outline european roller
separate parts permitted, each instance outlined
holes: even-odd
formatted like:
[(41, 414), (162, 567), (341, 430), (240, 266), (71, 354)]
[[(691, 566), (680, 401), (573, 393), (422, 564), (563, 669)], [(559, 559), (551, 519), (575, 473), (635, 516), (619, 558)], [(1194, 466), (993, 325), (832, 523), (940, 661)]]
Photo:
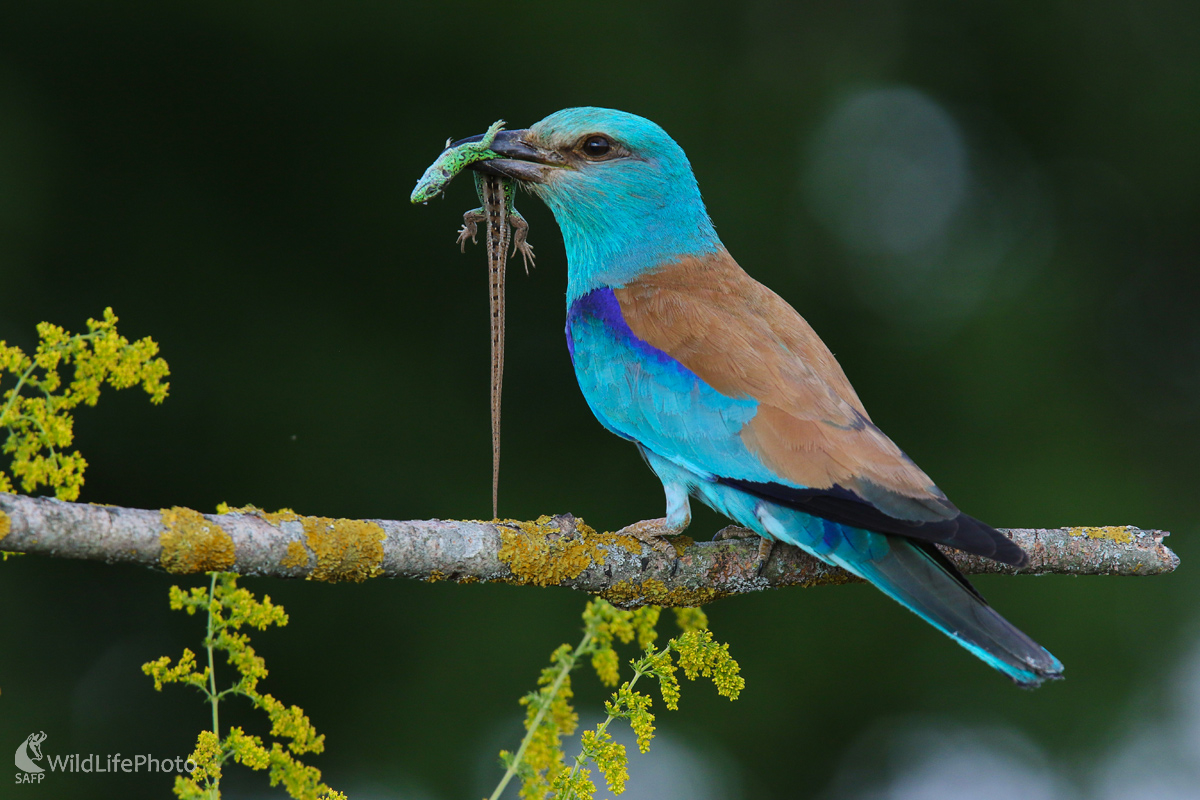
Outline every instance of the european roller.
[(500, 132), (490, 147), (502, 158), (476, 163), (470, 168), (515, 180), (549, 205), (561, 229), (568, 260), (566, 341), (581, 391), (598, 421), (611, 432), (634, 443), (664, 485), (666, 517), (634, 524), (624, 531), (666, 550), (662, 536), (680, 533), (690, 524), (690, 498), (695, 498), (770, 542), (786, 542), (868, 581), (1023, 687), (1061, 676), (1062, 663), (993, 610), (936, 546), (940, 544), (1017, 566), (1028, 561), (1022, 549), (989, 525), (964, 514), (872, 421), (832, 353), (797, 311), (741, 268), (719, 240), (684, 151), (660, 126), (642, 117), (610, 109), (583, 107), (556, 112), (527, 129)]

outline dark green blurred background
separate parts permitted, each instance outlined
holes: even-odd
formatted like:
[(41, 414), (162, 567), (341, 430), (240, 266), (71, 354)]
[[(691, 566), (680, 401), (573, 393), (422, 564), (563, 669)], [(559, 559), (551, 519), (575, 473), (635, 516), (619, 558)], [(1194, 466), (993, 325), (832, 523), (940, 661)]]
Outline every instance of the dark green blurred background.
[[(687, 150), (719, 232), (740, 263), (798, 307), (835, 351), (874, 418), (966, 511), (1000, 526), (1131, 524), (1170, 530), (1185, 568), (1159, 578), (981, 578), (991, 602), (1066, 662), (1068, 681), (1023, 693), (865, 585), (727, 599), (708, 608), (713, 628), (741, 661), (748, 689), (731, 705), (705, 685), (686, 686), (680, 713), (660, 713), (661, 742), (635, 762), (629, 797), (1041, 797), (1118, 796), (1115, 785), (1199, 779), (1200, 621), (1194, 572), (1200, 418), (1200, 199), (1200, 7), (1190, 0), (1107, 2), (513, 3), (9, 2), (0, 39), (0, 338), (29, 347), (40, 319), (76, 330), (111, 304), (127, 337), (155, 336), (172, 368), (172, 397), (157, 409), (135, 392), (112, 394), (77, 416), (78, 445), (90, 463), (82, 500), (140, 507), (246, 504), (357, 518), (487, 517), (489, 510), (487, 271), (480, 246), (461, 256), (453, 243), (462, 212), (476, 203), (468, 180), (428, 207), (410, 207), (407, 194), (446, 138), (479, 133), (498, 116), (522, 127), (561, 107), (595, 103), (659, 121)], [(519, 741), (518, 705), (554, 646), (576, 638), (584, 597), (567, 591), (382, 581), (338, 586), (246, 580), (288, 607), (291, 625), (255, 638), (273, 672), (263, 688), (305, 709), (328, 742), (316, 764), (351, 797), (478, 798), (499, 778), (493, 754)], [(208, 713), (196, 693), (177, 687), (156, 695), (138, 665), (200, 642), (201, 622), (167, 610), (169, 577), (139, 569), (24, 558), (0, 564), (0, 760), (32, 730), (47, 731), (46, 753), (187, 754)], [(565, 264), (560, 236), (546, 208), (524, 199), (539, 268), (510, 279), (501, 514), (518, 518), (568, 510), (605, 529), (662, 513), (661, 488), (630, 446), (601, 430), (578, 395), (563, 340)], [(40, 787), (12, 786), (0, 797), (167, 797), (170, 778), (50, 774)], [(239, 768), (228, 773), (228, 796), (277, 796)], [(582, 673), (577, 694), (584, 714), (598, 714), (603, 693)], [(704, 539), (723, 523), (705, 510), (692, 531)]]

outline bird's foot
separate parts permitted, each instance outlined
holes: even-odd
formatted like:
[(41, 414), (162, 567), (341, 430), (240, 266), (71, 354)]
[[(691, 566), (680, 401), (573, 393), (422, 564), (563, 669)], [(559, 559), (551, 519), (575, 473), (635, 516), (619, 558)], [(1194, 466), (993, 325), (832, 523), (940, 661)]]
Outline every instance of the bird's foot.
[(757, 561), (755, 571), (756, 577), (761, 577), (765, 571), (775, 545), (775, 540), (764, 537), (759, 540)]
[(748, 538), (759, 536), (759, 534), (748, 528), (736, 525), (729, 525), (717, 532), (713, 537), (713, 541)]
[(735, 525), (729, 525), (717, 532), (713, 537), (713, 541), (759, 537), (758, 552), (755, 568), (755, 575), (761, 577), (765, 571), (768, 562), (773, 552), (775, 541), (761, 536), (753, 530)]
[(658, 518), (634, 523), (617, 531), (616, 535), (626, 535), (631, 536), (648, 545), (658, 552), (665, 554), (668, 558), (677, 559), (678, 555), (673, 545), (663, 537), (682, 533), (683, 527), (668, 525), (666, 518)]

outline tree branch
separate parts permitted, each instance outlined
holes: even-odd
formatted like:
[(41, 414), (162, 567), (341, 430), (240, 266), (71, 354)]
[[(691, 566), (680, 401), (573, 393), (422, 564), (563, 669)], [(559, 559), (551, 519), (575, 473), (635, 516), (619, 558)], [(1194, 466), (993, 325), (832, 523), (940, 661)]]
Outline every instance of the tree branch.
[[(619, 605), (632, 607), (649, 603), (670, 606), (700, 605), (725, 596), (787, 586), (814, 586), (858, 580), (792, 547), (778, 545), (762, 575), (756, 575), (757, 539), (694, 542), (684, 535), (673, 540), (680, 556), (677, 562), (629, 537), (597, 532), (569, 514), (526, 522), (349, 520), (301, 516), (289, 511), (271, 513), (249, 508), (208, 515), (184, 508), (146, 510), (84, 504), (0, 493), (0, 551), (140, 565), (182, 574), (218, 570), (246, 575), (331, 581), (360, 581), (373, 577), (385, 577), (562, 586), (600, 595)], [(1013, 529), (1003, 531), (1030, 554), (1030, 564), (1020, 569), (951, 550), (945, 552), (964, 573), (1146, 575), (1172, 572), (1180, 559), (1162, 543), (1167, 532), (1115, 526), (1056, 529)]]

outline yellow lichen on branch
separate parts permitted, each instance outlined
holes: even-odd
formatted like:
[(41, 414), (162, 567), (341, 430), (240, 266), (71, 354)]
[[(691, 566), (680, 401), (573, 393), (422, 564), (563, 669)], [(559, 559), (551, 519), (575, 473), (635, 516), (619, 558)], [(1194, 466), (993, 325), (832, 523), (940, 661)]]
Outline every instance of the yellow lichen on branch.
[(639, 582), (621, 581), (600, 593), (601, 597), (617, 606), (628, 607), (645, 604), (669, 607), (699, 607), (727, 595), (715, 589), (703, 586), (692, 588), (682, 586), (669, 589), (662, 581), (652, 578)]
[(561, 524), (562, 518), (543, 515), (533, 522), (507, 520), (496, 523), (502, 542), (498, 558), (511, 569), (515, 583), (536, 585), (542, 587), (554, 585), (576, 578), (590, 567), (604, 566), (606, 549), (619, 544), (633, 550), (640, 549), (640, 544), (631, 537), (607, 533), (598, 533), (579, 518), (571, 518), (572, 526), (564, 531)]
[[(304, 516), (287, 509), (272, 513), (262, 513), (263, 518), (275, 525), (289, 521), (298, 521), (302, 525), (308, 547), (316, 556), (316, 565), (306, 578), (328, 582), (361, 582), (381, 574), (384, 555), (383, 543), (387, 537), (384, 531), (377, 523), (367, 521)], [(299, 545), (295, 548), (289, 544), (284, 566), (300, 566), (308, 562), (308, 558)]]
[(159, 537), (162, 548), (160, 563), (168, 572), (179, 574), (228, 570), (235, 563), (235, 552), (233, 540), (218, 524), (209, 520), (197, 511), (181, 507), (161, 510), (163, 527)]
[(1083, 537), (1091, 539), (1105, 539), (1128, 545), (1133, 541), (1132, 526), (1101, 526), (1095, 527), (1081, 526), (1069, 528), (1069, 532), (1071, 536)]
[(10, 517), (4, 512), (0, 510), (0, 540), (2, 540), (9, 534), (11, 527)]
[(307, 566), (309, 559), (308, 553), (304, 546), (295, 540), (288, 543), (286, 555), (281, 561), (281, 566), (288, 568), (295, 568)]

